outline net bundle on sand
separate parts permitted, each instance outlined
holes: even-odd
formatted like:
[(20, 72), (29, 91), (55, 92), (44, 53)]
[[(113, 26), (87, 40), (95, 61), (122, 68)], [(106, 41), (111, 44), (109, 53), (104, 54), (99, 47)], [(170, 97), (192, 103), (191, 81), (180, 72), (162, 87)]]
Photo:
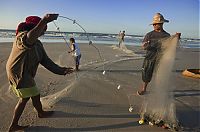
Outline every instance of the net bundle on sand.
[(161, 40), (162, 45), (161, 46), (161, 51), (159, 55), (158, 54), (159, 62), (154, 72), (155, 77), (152, 81), (152, 87), (150, 93), (145, 97), (144, 102), (141, 109), (141, 120), (138, 122), (141, 124), (145, 122), (146, 122), (150, 125), (154, 125), (160, 127), (171, 130), (176, 131), (180, 130), (180, 125), (177, 119), (176, 114), (176, 110), (173, 93), (174, 88), (175, 88), (172, 83), (172, 79), (171, 75), (174, 62), (176, 53), (176, 46), (178, 42), (178, 37), (174, 35), (167, 39)]

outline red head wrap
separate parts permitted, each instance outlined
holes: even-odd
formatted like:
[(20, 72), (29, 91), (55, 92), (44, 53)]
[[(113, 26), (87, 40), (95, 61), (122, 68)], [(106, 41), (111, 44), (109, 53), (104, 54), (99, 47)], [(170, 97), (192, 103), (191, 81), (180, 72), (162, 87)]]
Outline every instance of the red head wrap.
[[(32, 29), (40, 22), (41, 18), (37, 16), (28, 16), (25, 21), (25, 22), (20, 23), (17, 28), (16, 33), (17, 36), (18, 32), (23, 31), (30, 31)], [(45, 28), (45, 32), (47, 29), (47, 25)]]
[(36, 25), (40, 22), (41, 18), (37, 16), (29, 16), (27, 17), (25, 22), (28, 24), (30, 23)]

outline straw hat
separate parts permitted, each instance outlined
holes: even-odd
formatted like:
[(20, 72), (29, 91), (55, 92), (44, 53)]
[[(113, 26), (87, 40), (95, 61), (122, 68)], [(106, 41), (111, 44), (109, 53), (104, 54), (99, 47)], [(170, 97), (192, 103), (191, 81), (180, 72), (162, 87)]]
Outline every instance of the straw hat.
[(164, 19), (163, 15), (159, 13), (156, 13), (153, 18), (153, 20), (152, 24), (149, 25), (151, 25), (159, 23), (169, 22), (169, 20)]

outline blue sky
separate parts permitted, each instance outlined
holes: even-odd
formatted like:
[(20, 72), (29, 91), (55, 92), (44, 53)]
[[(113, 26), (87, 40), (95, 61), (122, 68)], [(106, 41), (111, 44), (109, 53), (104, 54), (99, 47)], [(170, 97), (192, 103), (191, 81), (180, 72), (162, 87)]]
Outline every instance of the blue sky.
[[(153, 29), (149, 24), (152, 22), (153, 15), (159, 11), (164, 17), (171, 22), (164, 24), (164, 29), (171, 34), (173, 34), (177, 32), (181, 32), (183, 37), (188, 37), (199, 38), (199, 0), (120, 0), (55, 0), (1, 0), (0, 3), (0, 28), (7, 29), (16, 29), (17, 25), (24, 20), (27, 16), (32, 15), (37, 15), (43, 17), (47, 13), (57, 13), (64, 16), (74, 19), (85, 28), (87, 32), (113, 33), (117, 33), (121, 30), (125, 30), (127, 34), (145, 35), (145, 34)], [(59, 17), (56, 23), (59, 26), (61, 31), (82, 31), (78, 27), (72, 24), (72, 22), (66, 20)], [(52, 22), (48, 26), (48, 30), (56, 31), (56, 29)]]

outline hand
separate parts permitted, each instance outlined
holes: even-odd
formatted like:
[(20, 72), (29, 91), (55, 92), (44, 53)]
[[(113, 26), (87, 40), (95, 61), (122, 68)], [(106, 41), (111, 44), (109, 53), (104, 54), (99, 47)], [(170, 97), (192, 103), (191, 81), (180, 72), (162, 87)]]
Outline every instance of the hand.
[(74, 68), (68, 67), (66, 68), (65, 66), (64, 71), (64, 75), (69, 74), (73, 72), (74, 72)]
[(142, 47), (145, 49), (150, 42), (151, 41), (147, 41), (142, 43)]
[(48, 23), (53, 21), (56, 20), (57, 20), (57, 19), (59, 15), (60, 14), (47, 14), (43, 17), (43, 21), (44, 20)]
[(179, 38), (177, 39), (180, 39), (181, 33), (178, 32), (177, 31), (175, 35)]

